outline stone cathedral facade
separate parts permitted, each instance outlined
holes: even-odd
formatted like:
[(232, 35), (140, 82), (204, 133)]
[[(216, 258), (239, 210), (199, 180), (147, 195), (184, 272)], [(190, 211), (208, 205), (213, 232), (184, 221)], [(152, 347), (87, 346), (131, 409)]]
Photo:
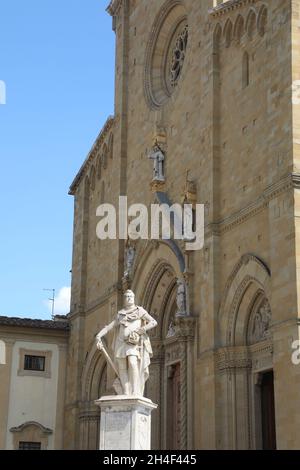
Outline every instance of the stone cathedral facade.
[[(135, 291), (138, 301), (157, 319), (159, 326), (151, 336), (154, 352), (146, 395), (160, 406), (153, 416), (153, 449), (225, 449), (300, 448), (300, 367), (292, 363), (293, 342), (299, 339), (299, 292), (298, 221), (300, 166), (299, 158), (300, 92), (300, 2), (287, 0), (230, 0), (226, 2), (207, 0), (113, 0), (108, 8), (116, 38), (115, 113), (108, 119), (70, 189), (75, 201), (72, 299), (65, 414), (66, 447), (87, 449), (97, 448), (99, 411), (93, 402), (98, 396), (111, 390), (111, 375), (95, 345), (95, 333), (110, 321), (122, 302), (122, 291), (129, 286)], [(100, 241), (96, 236), (96, 208), (101, 202), (110, 203), (117, 207), (120, 194), (128, 196), (128, 204), (143, 203), (148, 206), (156, 202), (205, 204), (205, 244), (202, 250), (188, 252), (181, 241), (136, 240)], [(157, 145), (164, 153), (164, 181), (154, 180), (149, 153)], [(178, 281), (185, 286), (186, 315), (176, 315)]]
[[(150, 336), (154, 352), (145, 395), (160, 406), (153, 414), (152, 431), (153, 449), (300, 449), (300, 366), (292, 362), (293, 343), (300, 339), (299, 296), (300, 119), (300, 0), (231, 0), (224, 2), (209, 0), (112, 0), (108, 7), (116, 39), (115, 114), (108, 119), (70, 188), (74, 201), (74, 231), (71, 306), (66, 367), (63, 447), (67, 449), (97, 449), (99, 436), (99, 411), (94, 402), (100, 395), (112, 393), (112, 373), (95, 344), (95, 336), (101, 327), (109, 323), (122, 304), (122, 292), (129, 286), (136, 292), (137, 302), (156, 318), (158, 326)], [(137, 240), (98, 240), (96, 209), (103, 202), (118, 207), (120, 195), (128, 197), (128, 204), (183, 203), (205, 204), (205, 242), (202, 250), (188, 252), (183, 241)], [(149, 153), (158, 147), (164, 155), (162, 179), (155, 179)], [(184, 311), (178, 316), (178, 286), (184, 286)]]

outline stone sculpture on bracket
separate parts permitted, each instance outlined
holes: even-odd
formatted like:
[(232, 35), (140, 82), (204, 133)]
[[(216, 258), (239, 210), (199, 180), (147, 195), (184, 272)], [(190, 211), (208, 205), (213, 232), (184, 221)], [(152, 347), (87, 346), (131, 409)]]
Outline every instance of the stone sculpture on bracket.
[(177, 279), (177, 291), (176, 298), (177, 308), (176, 317), (178, 317), (187, 316), (189, 312), (188, 311), (188, 305), (187, 290), (187, 286), (185, 281), (181, 279)]
[(154, 161), (153, 176), (153, 181), (162, 182), (166, 181), (165, 180), (164, 171), (164, 164), (165, 156), (158, 144), (155, 144), (151, 151), (148, 158)]
[(126, 277), (130, 277), (130, 275), (131, 275), (134, 262), (136, 253), (135, 247), (131, 245), (128, 243), (126, 247), (125, 254), (125, 267), (124, 276)]
[[(118, 395), (135, 396), (143, 396), (145, 384), (149, 376), (149, 371), (150, 359), (152, 356), (152, 350), (149, 338), (147, 332), (158, 324), (156, 320), (142, 307), (135, 305), (135, 295), (131, 290), (127, 290), (124, 295), (124, 308), (118, 312), (115, 319), (107, 326), (100, 331), (97, 336), (97, 348), (103, 352), (107, 360), (114, 370), (117, 376), (114, 387)], [(102, 338), (111, 330), (114, 330), (114, 337), (112, 346), (114, 357), (110, 358), (102, 342)]]

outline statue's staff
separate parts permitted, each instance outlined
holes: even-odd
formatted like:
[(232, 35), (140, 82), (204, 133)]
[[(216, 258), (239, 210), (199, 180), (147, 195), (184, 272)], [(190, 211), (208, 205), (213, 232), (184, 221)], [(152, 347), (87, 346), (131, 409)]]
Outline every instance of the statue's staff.
[(115, 364), (112, 360), (105, 348), (103, 343), (100, 338), (99, 340), (98, 338), (98, 343), (100, 351), (103, 351), (103, 353), (107, 361), (111, 366), (116, 374), (118, 378), (120, 378), (118, 370)]

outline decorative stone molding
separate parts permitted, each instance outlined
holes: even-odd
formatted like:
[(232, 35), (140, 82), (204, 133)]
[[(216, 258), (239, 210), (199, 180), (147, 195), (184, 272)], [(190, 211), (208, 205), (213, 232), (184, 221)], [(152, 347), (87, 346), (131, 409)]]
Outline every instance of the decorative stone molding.
[(271, 319), (272, 318), (270, 305), (266, 298), (262, 300), (259, 305), (252, 313), (249, 326), (248, 336), (250, 343), (256, 343), (264, 340), (271, 335), (270, 327)]
[[(224, 291), (219, 311), (219, 320), (221, 340), (224, 345), (233, 346), (235, 341), (237, 320), (239, 312), (239, 305), (248, 286), (253, 283), (257, 286), (256, 297), (258, 292), (263, 292), (266, 298), (270, 298), (270, 271), (262, 261), (252, 254), (247, 254), (242, 257), (233, 270), (227, 281)], [(247, 318), (244, 318), (244, 324), (247, 325)], [(244, 317), (247, 313), (249, 317), (249, 312), (243, 312)], [(246, 342), (246, 335), (242, 340)]]
[[(226, 2), (227, 7), (216, 13), (214, 8), (211, 13), (211, 17), (219, 19), (220, 22), (215, 26), (214, 39), (215, 37), (215, 45), (219, 47), (223, 44), (228, 48), (233, 44), (238, 45), (244, 36), (249, 40), (253, 39), (255, 33), (258, 33), (262, 37), (265, 35), (268, 17), (268, 10), (265, 4), (255, 7), (251, 6), (244, 12), (238, 12), (235, 18), (225, 16), (225, 12), (231, 12), (245, 5), (250, 5), (256, 3), (257, 0), (247, 0), (245, 1), (236, 2), (235, 6), (231, 5), (231, 9), (230, 6), (231, 2)], [(223, 43), (221, 39), (221, 38), (223, 38)]]
[(206, 233), (212, 233), (216, 235), (225, 233), (255, 216), (262, 211), (267, 209), (271, 201), (285, 192), (300, 188), (300, 175), (297, 173), (291, 173), (268, 187), (264, 191), (257, 199), (257, 200), (222, 220), (212, 224), (208, 224), (205, 228)]
[(253, 369), (254, 371), (265, 370), (269, 367), (272, 367), (273, 347), (272, 341), (268, 340), (254, 345), (250, 347), (243, 346), (239, 347), (230, 347), (218, 349), (215, 353), (216, 367), (219, 372), (241, 369)]
[(165, 357), (165, 363), (166, 365), (170, 365), (180, 361), (182, 354), (182, 344), (175, 341), (176, 342), (172, 341), (166, 348)]
[(249, 348), (251, 352), (252, 362), (252, 370), (256, 372), (267, 370), (273, 368), (273, 344), (271, 338), (262, 342), (253, 345)]
[(19, 442), (33, 442), (41, 444), (41, 450), (46, 450), (48, 447), (48, 442), (49, 436), (54, 432), (50, 429), (37, 422), (33, 421), (29, 421), (19, 426), (10, 428), (10, 431), (13, 435), (13, 444), (15, 450), (19, 449)]
[(13, 433), (17, 433), (21, 432), (30, 426), (34, 426), (38, 428), (42, 433), (46, 435), (50, 435), (54, 433), (53, 432), (50, 428), (48, 428), (37, 422), (33, 421), (29, 421), (29, 422), (24, 423), (16, 427), (12, 427), (9, 431)]
[(216, 366), (219, 372), (223, 371), (227, 371), (231, 369), (239, 369), (239, 368), (243, 369), (248, 368), (249, 370), (252, 366), (252, 362), (250, 356), (249, 358), (249, 353), (246, 347), (226, 347), (228, 348), (223, 348), (216, 351), (215, 355), (216, 359)]
[(168, 270), (173, 273), (172, 268), (166, 260), (158, 259), (154, 266), (152, 268), (148, 275), (145, 283), (147, 287), (144, 291), (145, 292), (144, 296), (143, 303), (146, 309), (150, 307), (151, 300), (158, 283), (164, 272)]
[(224, 2), (209, 10), (209, 15), (215, 18), (215, 17), (219, 17), (248, 5), (254, 4), (259, 0), (229, 0)]
[(177, 338), (193, 339), (195, 335), (196, 321), (197, 320), (193, 317), (189, 316), (190, 317), (176, 317), (174, 323), (175, 334)]
[[(115, 122), (114, 117), (110, 116), (107, 120), (105, 124), (99, 134), (93, 146), (84, 162), (72, 183), (69, 190), (69, 195), (75, 195), (77, 189), (81, 181), (85, 177), (93, 163), (95, 163), (98, 155), (101, 154), (102, 156), (102, 146), (105, 140), (111, 131)], [(96, 163), (98, 176), (99, 176), (99, 164)]]

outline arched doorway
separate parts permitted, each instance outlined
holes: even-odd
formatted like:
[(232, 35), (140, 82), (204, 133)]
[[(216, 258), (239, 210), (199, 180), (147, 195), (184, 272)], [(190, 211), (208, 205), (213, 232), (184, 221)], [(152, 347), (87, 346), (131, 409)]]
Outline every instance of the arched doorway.
[(253, 255), (244, 255), (228, 279), (219, 314), (220, 342), (224, 346), (217, 351), (217, 380), (218, 388), (221, 392), (218, 398), (220, 411), (218, 418), (220, 422), (218, 441), (221, 448), (246, 449), (276, 449), (273, 356), (273, 345), (271, 325), (272, 321), (270, 298), (270, 272), (264, 263)]
[(152, 414), (152, 449), (184, 449), (193, 448), (193, 384), (192, 375), (194, 356), (194, 342), (195, 320), (191, 315), (178, 317), (177, 294), (177, 280), (183, 275), (176, 257), (169, 247), (161, 243), (148, 252), (146, 256), (142, 257), (133, 280), (133, 288), (136, 292), (138, 301), (158, 321), (158, 327), (151, 332), (151, 340), (153, 351), (153, 356), (150, 368), (150, 376), (146, 386), (145, 395), (158, 405), (158, 409)]

